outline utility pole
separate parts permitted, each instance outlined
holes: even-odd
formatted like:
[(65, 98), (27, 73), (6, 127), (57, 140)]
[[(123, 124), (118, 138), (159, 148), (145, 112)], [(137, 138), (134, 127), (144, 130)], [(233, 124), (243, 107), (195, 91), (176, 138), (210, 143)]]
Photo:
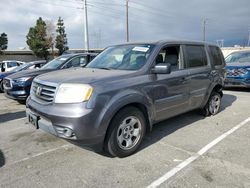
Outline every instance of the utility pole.
[(250, 25), (248, 29), (249, 34), (248, 38), (248, 42), (247, 46), (250, 46)]
[(84, 2), (84, 23), (85, 21), (84, 30), (84, 36), (85, 48), (88, 53), (89, 50), (89, 41), (88, 28), (88, 24), (87, 9), (87, 0), (83, 0)]
[(128, 14), (128, 4), (129, 0), (126, 0), (126, 41), (129, 42), (129, 27)]
[(202, 20), (203, 34), (203, 40), (205, 43), (206, 39), (206, 28), (207, 18), (203, 18)]

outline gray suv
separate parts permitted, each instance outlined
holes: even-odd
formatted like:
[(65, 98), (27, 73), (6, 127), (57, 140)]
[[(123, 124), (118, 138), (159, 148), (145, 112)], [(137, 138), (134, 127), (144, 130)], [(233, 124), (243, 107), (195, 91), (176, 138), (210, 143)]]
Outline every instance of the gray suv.
[(94, 149), (103, 150), (114, 156), (125, 157), (135, 152), (139, 147), (147, 131), (151, 130), (154, 124), (166, 119), (198, 108), (206, 116), (218, 114), (220, 108), (225, 74), (225, 64), (223, 56), (219, 48), (213, 44), (187, 41), (160, 41), (153, 43), (137, 43), (112, 46), (107, 48), (99, 55), (85, 68), (78, 68), (53, 72), (36, 77), (32, 84), (31, 95), (26, 102), (28, 121), (36, 127), (59, 137), (79, 142), (88, 145), (92, 145)]

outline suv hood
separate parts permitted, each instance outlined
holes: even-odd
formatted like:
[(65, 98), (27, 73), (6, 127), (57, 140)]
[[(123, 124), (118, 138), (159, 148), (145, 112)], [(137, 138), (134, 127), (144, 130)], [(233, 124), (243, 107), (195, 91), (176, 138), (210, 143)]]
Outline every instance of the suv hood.
[(234, 63), (229, 63), (225, 66), (228, 67), (250, 67), (250, 62), (232, 62)]
[(47, 73), (52, 71), (55, 69), (36, 69), (34, 70), (27, 70), (21, 71), (11, 75), (12, 76), (10, 76), (7, 78), (16, 79), (24, 77), (35, 77), (41, 74)]
[(53, 73), (44, 74), (40, 76), (39, 76), (35, 79), (38, 80), (59, 84), (64, 83), (82, 83), (89, 84), (94, 82), (112, 80), (112, 81), (121, 78), (128, 76), (129, 78), (133, 73), (134, 75), (136, 71), (115, 70), (105, 70), (101, 69), (85, 68), (74, 68), (70, 69), (62, 70), (58, 71), (54, 71)]

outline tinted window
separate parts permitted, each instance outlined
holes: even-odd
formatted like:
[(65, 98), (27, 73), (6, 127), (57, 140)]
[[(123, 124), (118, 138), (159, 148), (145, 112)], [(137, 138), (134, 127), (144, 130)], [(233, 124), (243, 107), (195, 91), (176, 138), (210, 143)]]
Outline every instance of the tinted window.
[(222, 65), (222, 60), (220, 50), (219, 48), (214, 46), (211, 46), (209, 47), (211, 55), (211, 59), (212, 63), (216, 66), (217, 65)]
[(81, 62), (82, 64), (85, 60), (85, 58), (81, 57), (77, 57), (73, 59), (66, 64), (64, 68), (79, 67), (80, 65)]
[(235, 52), (227, 56), (225, 60), (227, 62), (225, 63), (238, 62), (249, 62), (250, 58), (250, 52)]
[(91, 61), (97, 56), (90, 56), (90, 61)]
[(87, 64), (86, 57), (80, 57), (80, 66), (85, 66)]
[(123, 45), (110, 47), (106, 49), (99, 55), (90, 62), (87, 66), (88, 68), (107, 69), (128, 70), (138, 70), (144, 66), (151, 52), (154, 47), (154, 45), (146, 44), (140, 44), (136, 45), (126, 44), (128, 45)]
[(165, 63), (167, 63), (171, 65), (171, 70), (173, 71), (181, 69), (180, 60), (180, 46), (172, 46), (170, 47), (166, 47), (161, 50), (156, 59), (156, 64)]
[(71, 56), (64, 55), (62, 56), (61, 56), (49, 62), (45, 65), (41, 68), (43, 69), (57, 69), (65, 63)]
[(207, 64), (207, 60), (205, 50), (203, 46), (196, 46), (188, 45), (186, 46), (187, 60), (187, 67), (192, 67), (190, 68), (197, 67), (206, 66)]
[(15, 62), (8, 62), (7, 65), (8, 68), (15, 67), (19, 65)]

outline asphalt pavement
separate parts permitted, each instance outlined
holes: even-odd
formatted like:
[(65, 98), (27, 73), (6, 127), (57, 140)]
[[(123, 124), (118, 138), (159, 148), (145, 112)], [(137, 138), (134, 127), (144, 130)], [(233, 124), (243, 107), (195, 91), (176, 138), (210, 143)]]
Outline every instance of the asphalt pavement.
[(154, 126), (153, 131), (147, 134), (142, 146), (136, 154), (123, 159), (104, 156), (82, 147), (77, 146), (40, 130), (36, 130), (25, 120), (25, 106), (6, 98), (0, 93), (0, 187), (23, 187), (27, 188), (40, 187), (129, 187), (152, 187), (156, 185), (163, 187), (250, 187), (250, 90), (239, 89), (224, 91), (221, 112), (215, 116), (205, 118), (194, 111), (169, 119)]

